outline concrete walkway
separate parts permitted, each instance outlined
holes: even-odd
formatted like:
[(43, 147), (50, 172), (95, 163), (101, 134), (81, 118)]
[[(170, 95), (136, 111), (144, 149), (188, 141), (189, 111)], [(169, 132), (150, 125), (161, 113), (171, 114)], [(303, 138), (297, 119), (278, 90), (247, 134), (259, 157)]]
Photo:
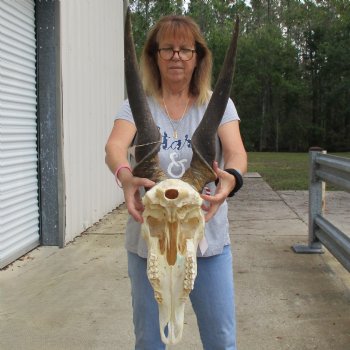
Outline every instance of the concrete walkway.
[[(294, 243), (307, 243), (307, 192), (288, 191), (276, 193), (260, 178), (246, 178), (244, 189), (230, 202), (229, 214), (234, 261), (239, 350), (312, 350), (350, 350), (350, 274), (328, 253), (321, 255), (295, 255), (290, 248)], [(52, 247), (40, 247), (0, 272), (0, 350), (92, 350), (133, 349), (133, 334), (129, 283), (127, 272), (125, 251), (123, 247), (126, 210), (123, 206), (110, 214), (80, 237), (63, 249)], [(327, 211), (333, 222), (346, 232), (350, 233), (350, 219), (349, 214), (350, 193), (329, 194), (336, 199), (327, 201)], [(186, 307), (184, 335), (181, 343), (168, 349), (198, 350), (202, 349), (194, 315), (189, 302)]]

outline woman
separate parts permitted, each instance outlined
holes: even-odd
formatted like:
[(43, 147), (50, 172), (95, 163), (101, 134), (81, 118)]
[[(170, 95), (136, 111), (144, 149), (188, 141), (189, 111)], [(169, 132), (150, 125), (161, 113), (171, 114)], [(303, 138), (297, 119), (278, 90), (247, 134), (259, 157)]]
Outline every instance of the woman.
[[(181, 178), (192, 157), (191, 138), (205, 111), (211, 94), (210, 87), (212, 60), (211, 54), (196, 23), (187, 16), (165, 16), (150, 31), (141, 56), (141, 70), (144, 88), (150, 110), (162, 136), (162, 142), (159, 154), (160, 166), (169, 178)], [(214, 161), (213, 168), (219, 180), (218, 187), (213, 182), (207, 185), (211, 195), (203, 194), (206, 225), (205, 231), (206, 243), (198, 252), (197, 277), (190, 298), (195, 312), (204, 349), (217, 350), (236, 350), (232, 260), (230, 246), (226, 199), (234, 189), (237, 189), (236, 178), (246, 171), (247, 159), (239, 129), (239, 119), (233, 103), (230, 99), (217, 132), (218, 138), (219, 164)], [(128, 149), (132, 143), (136, 133), (136, 129), (128, 101), (126, 99), (115, 119), (114, 126), (106, 146), (106, 162), (124, 192), (127, 208), (130, 214), (126, 231), (126, 248), (128, 252), (128, 266), (132, 289), (133, 309), (133, 317), (136, 339), (135, 349), (150, 350), (165, 349), (165, 345), (161, 342), (159, 330), (158, 309), (146, 272), (147, 247), (139, 232), (143, 208), (140, 196), (140, 187), (152, 187), (155, 183), (148, 179), (136, 177), (132, 175), (128, 159)], [(234, 175), (221, 169), (234, 169)]]

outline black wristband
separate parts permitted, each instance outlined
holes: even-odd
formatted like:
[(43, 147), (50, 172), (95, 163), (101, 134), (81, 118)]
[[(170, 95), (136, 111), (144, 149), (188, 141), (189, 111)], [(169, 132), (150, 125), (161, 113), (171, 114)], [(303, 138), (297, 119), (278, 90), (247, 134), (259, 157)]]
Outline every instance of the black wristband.
[[(236, 183), (234, 189), (229, 193), (228, 197), (232, 197), (235, 193), (239, 191), (243, 185), (243, 178), (240, 172), (234, 169), (225, 169), (223, 170), (234, 176), (236, 180)], [(216, 179), (215, 184), (217, 185), (219, 181), (219, 179)]]

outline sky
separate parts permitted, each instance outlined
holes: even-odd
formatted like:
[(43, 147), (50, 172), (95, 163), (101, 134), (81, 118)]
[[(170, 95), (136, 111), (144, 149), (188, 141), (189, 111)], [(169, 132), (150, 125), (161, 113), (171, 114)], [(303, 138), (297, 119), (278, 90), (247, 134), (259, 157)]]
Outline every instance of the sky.
[[(187, 7), (190, 0), (184, 0), (184, 5), (187, 11)], [(245, 3), (248, 5), (250, 5), (250, 0), (245, 0)]]

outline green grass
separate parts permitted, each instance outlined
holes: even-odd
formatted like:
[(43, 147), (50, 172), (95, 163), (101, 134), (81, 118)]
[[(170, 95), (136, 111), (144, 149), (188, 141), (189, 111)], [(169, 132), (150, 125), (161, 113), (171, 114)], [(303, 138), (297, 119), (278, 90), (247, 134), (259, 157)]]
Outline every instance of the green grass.
[[(309, 157), (308, 153), (258, 152), (248, 152), (248, 172), (258, 172), (269, 185), (275, 190), (308, 190), (309, 162)], [(346, 152), (342, 153), (331, 153), (338, 156), (350, 158), (350, 152)], [(336, 190), (335, 186), (327, 185), (327, 190)]]

